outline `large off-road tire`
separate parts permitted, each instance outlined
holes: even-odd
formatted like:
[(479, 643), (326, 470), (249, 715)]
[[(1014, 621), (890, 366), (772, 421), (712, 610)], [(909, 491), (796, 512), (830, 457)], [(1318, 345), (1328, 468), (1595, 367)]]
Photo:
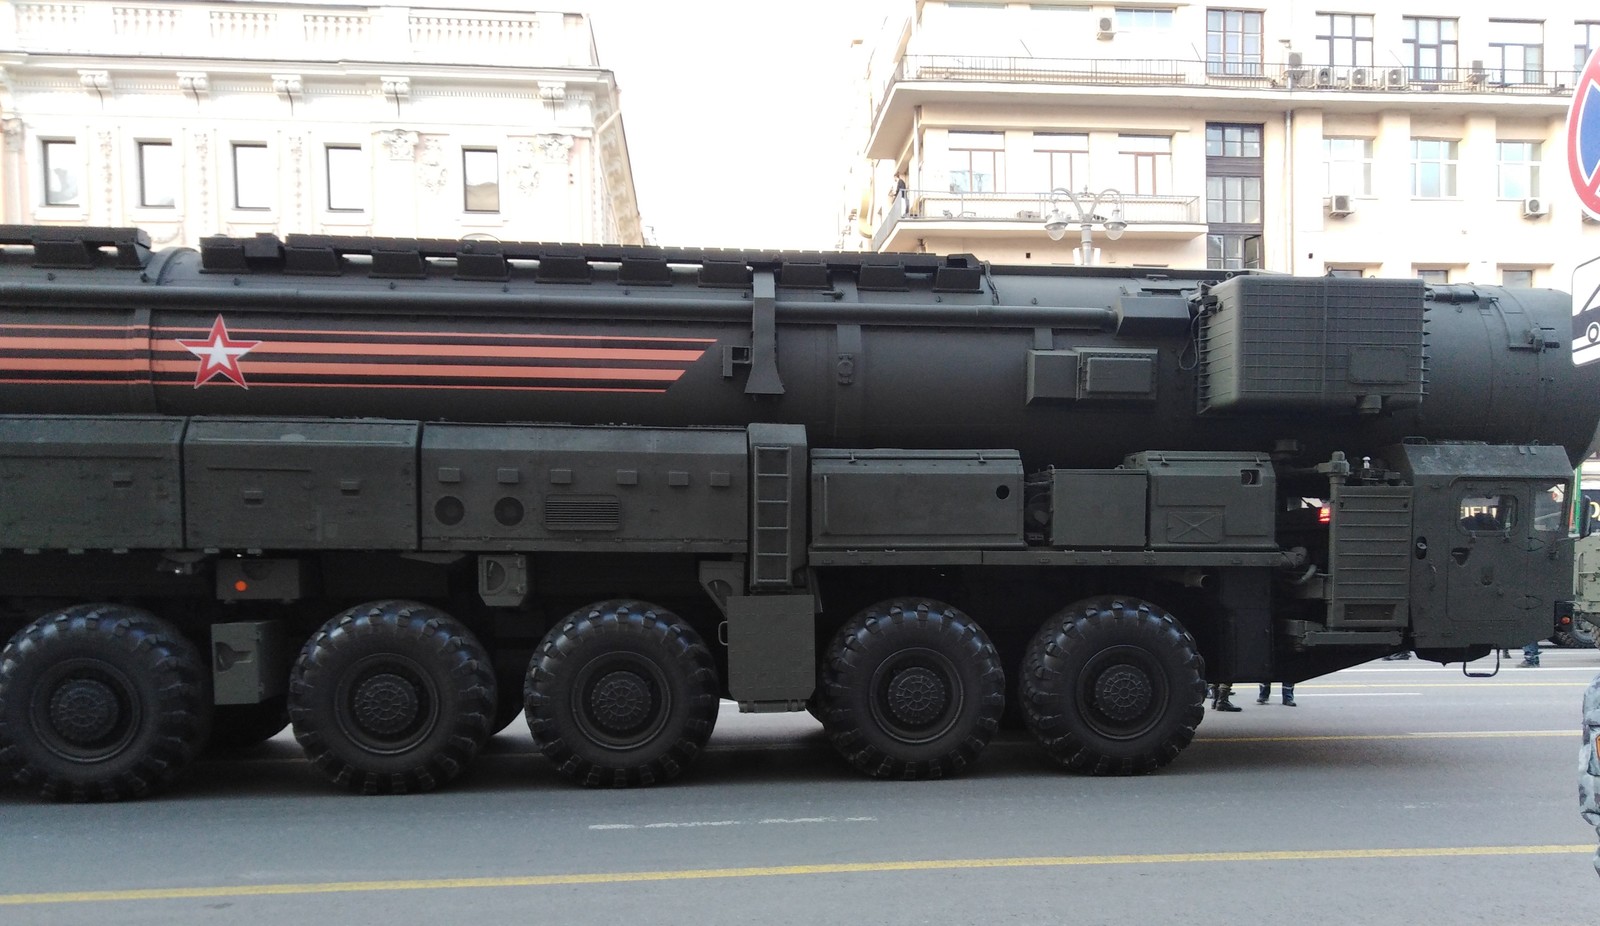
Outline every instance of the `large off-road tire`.
[(256, 746), (275, 736), (289, 725), (287, 695), (280, 695), (257, 704), (217, 705), (213, 710), (213, 717), (207, 751), (220, 753), (235, 752)]
[(149, 796), (167, 787), (191, 764), (205, 742), (211, 715), (205, 684), (207, 665), (193, 646), (169, 625), (141, 609), (113, 604), (74, 606), (43, 616), (19, 630), (0, 654), (0, 766), (12, 769), (15, 779), (51, 800), (108, 801)]
[(620, 600), (595, 603), (572, 613), (545, 637), (530, 664), (526, 692), (526, 715), (534, 741), (562, 774), (589, 787), (624, 787), (662, 783), (677, 777), (699, 756), (713, 732), (719, 704), (719, 685), (712, 655), (693, 629), (672, 613), (641, 601)]
[(1174, 617), (1157, 606), (1135, 598), (1104, 597), (1076, 603), (1046, 621), (1026, 649), (1019, 688), (1026, 725), (1054, 761), (1071, 770), (1098, 775), (1130, 775), (1148, 773), (1171, 762), (1191, 741), (1204, 713), (1204, 664), (1194, 641)]
[(420, 792), (435, 789), (463, 773), (489, 736), (496, 703), (496, 684), (488, 654), (465, 626), (436, 608), (408, 601), (380, 601), (351, 608), (326, 623), (304, 646), (290, 675), (289, 708), (295, 735), (308, 758), (333, 782), (352, 791), (367, 794)]
[(851, 619), (838, 631), (825, 656), (820, 694), (822, 721), (836, 750), (859, 771), (878, 778), (913, 779), (940, 778), (959, 773), (975, 762), (998, 728), (1004, 705), (1004, 675), (1000, 658), (986, 635), (972, 619), (950, 605), (926, 599), (897, 599), (873, 605)]
[(1567, 629), (1557, 630), (1550, 639), (1561, 648), (1588, 648), (1600, 646), (1600, 628), (1596, 625), (1594, 615), (1578, 612), (1573, 615), (1573, 622)]

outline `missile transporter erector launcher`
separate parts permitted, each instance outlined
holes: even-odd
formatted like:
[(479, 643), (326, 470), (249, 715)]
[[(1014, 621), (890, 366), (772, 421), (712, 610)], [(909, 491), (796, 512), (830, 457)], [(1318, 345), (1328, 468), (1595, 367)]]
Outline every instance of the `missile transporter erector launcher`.
[(1572, 555), (1563, 493), (1600, 420), (1600, 365), (1572, 365), (1568, 298), (1550, 291), (1215, 272), (995, 267), (961, 256), (789, 253), (293, 236), (207, 239), (199, 250), (152, 251), (139, 230), (0, 227), (0, 613), (0, 764), (50, 798), (136, 797), (167, 785), (201, 750), (256, 743), (290, 723), (310, 758), (338, 784), (363, 792), (426, 790), (459, 775), (486, 739), (521, 714), (555, 768), (585, 785), (647, 785), (676, 777), (706, 744), (722, 697), (749, 711), (812, 710), (846, 760), (871, 776), (913, 778), (954, 774), (976, 760), (1009, 708), (1060, 765), (1093, 774), (1138, 774), (1165, 765), (1192, 740), (1208, 681), (1303, 680), (1403, 648), (1449, 662), (1547, 636), (1571, 589)]

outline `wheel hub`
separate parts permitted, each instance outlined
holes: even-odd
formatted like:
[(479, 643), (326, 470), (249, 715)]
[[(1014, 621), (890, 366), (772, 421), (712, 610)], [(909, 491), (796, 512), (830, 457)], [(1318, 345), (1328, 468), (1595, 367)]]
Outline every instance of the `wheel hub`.
[(589, 701), (590, 715), (598, 726), (611, 733), (627, 733), (643, 725), (651, 715), (654, 703), (648, 681), (636, 673), (625, 670), (615, 670), (601, 677), (592, 688)]
[(352, 711), (355, 719), (362, 728), (377, 736), (392, 736), (400, 733), (412, 725), (418, 717), (421, 701), (416, 687), (402, 676), (392, 673), (379, 673), (366, 678), (357, 686), (352, 699)]
[(50, 701), (49, 718), (52, 726), (61, 739), (75, 746), (84, 747), (95, 745), (113, 734), (117, 727), (122, 714), (115, 692), (110, 685), (96, 679), (79, 678), (66, 681), (56, 689)]
[(943, 679), (935, 671), (919, 666), (906, 669), (896, 674), (890, 681), (885, 694), (886, 706), (896, 720), (909, 727), (920, 727), (931, 723), (943, 713), (949, 699), (948, 689)]
[(1144, 672), (1133, 666), (1122, 665), (1111, 668), (1100, 674), (1095, 683), (1094, 691), (1096, 707), (1107, 717), (1117, 722), (1127, 722), (1138, 718), (1150, 708), (1154, 695), (1150, 680)]

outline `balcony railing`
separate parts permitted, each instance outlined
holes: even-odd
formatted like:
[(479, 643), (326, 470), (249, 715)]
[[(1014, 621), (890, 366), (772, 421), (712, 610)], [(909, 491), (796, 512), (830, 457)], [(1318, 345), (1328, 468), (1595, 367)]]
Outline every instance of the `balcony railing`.
[[(1050, 192), (1026, 192), (1006, 193), (914, 190), (909, 193), (911, 208), (909, 216), (898, 199), (885, 215), (873, 239), (873, 249), (880, 249), (900, 222), (961, 223), (1015, 223), (1018, 228), (1043, 233), (1043, 222), (1051, 207)], [(1134, 234), (1141, 225), (1203, 225), (1200, 197), (1194, 196), (1123, 194), (1123, 217)], [(1097, 222), (1109, 218), (1110, 203), (1103, 203)]]
[[(1120, 58), (1054, 58), (948, 55), (906, 55), (901, 58), (888, 83), (927, 81), (1078, 85), (1117, 87), (1144, 86), (1275, 91), (1384, 92), (1449, 92), (1557, 96), (1570, 96), (1578, 74), (1570, 70), (1499, 70), (1478, 68), (1348, 67), (1258, 62)], [(888, 98), (887, 87), (879, 102), (879, 115)]]
[(66, 2), (22, 0), (0, 12), (0, 47), (57, 53), (146, 56), (169, 53), (171, 48), (203, 49), (201, 54), (284, 61), (310, 61), (351, 59), (440, 63), (467, 61), (488, 65), (595, 66), (587, 31), (569, 29), (565, 13), (438, 9), (425, 3), (348, 3), (336, 8), (291, 0), (248, 10), (229, 2), (86, 0)]

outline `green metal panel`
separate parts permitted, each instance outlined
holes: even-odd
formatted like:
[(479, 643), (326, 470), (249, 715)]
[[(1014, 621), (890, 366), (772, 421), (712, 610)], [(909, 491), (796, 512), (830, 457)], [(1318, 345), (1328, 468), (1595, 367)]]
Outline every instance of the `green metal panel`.
[(0, 417), (0, 543), (11, 549), (167, 549), (183, 547), (180, 446), (186, 421), (169, 417)]
[(424, 427), (421, 457), (422, 538), (425, 549), (548, 550), (602, 549), (611, 552), (744, 552), (747, 544), (746, 437), (743, 429), (671, 429), (429, 424)]
[(1112, 470), (1054, 470), (1052, 476), (1050, 539), (1053, 547), (1097, 549), (1145, 547), (1147, 538), (1147, 473), (1132, 469)]
[(1411, 512), (1412, 490), (1410, 486), (1347, 486), (1334, 482), (1331, 503), (1329, 572), (1331, 585), (1328, 619), (1329, 629), (1393, 628), (1404, 627), (1408, 621), (1411, 557)]
[(1151, 451), (1128, 456), (1124, 466), (1149, 474), (1149, 545), (1154, 549), (1203, 548), (1275, 548), (1276, 475), (1269, 458), (1264, 454), (1176, 451)]
[(1022, 547), (1022, 464), (1016, 452), (1001, 450), (952, 452), (888, 450), (813, 451), (812, 456), (812, 542), (815, 549), (885, 548), (908, 549), (969, 548)]
[(243, 419), (193, 419), (184, 442), (187, 545), (193, 548), (252, 549), (415, 549), (417, 544), (416, 503), (416, 453), (418, 426), (415, 422)]
[(743, 704), (750, 702), (802, 702), (812, 695), (816, 679), (815, 654), (815, 599), (809, 595), (736, 596), (729, 596), (727, 604), (729, 690), (732, 697)]

